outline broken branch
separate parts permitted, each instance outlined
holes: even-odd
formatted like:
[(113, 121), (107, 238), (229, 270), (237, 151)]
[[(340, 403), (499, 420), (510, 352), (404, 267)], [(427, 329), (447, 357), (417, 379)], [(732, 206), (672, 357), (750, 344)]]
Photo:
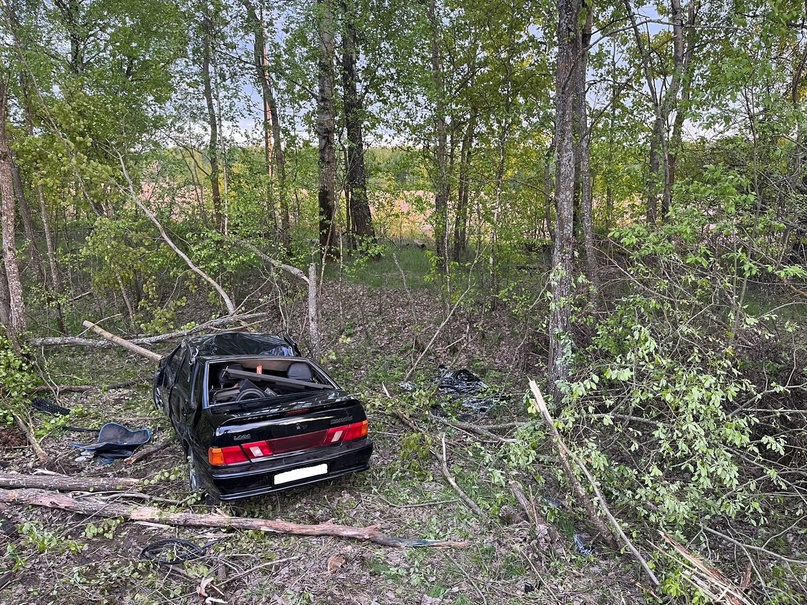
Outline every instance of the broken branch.
[(173, 440), (169, 439), (148, 449), (139, 451), (123, 461), (127, 465), (132, 465), (143, 460), (164, 449), (173, 443)]
[[(204, 323), (189, 329), (147, 337), (130, 339), (129, 342), (140, 345), (147, 344), (154, 344), (183, 337), (196, 333), (206, 331), (210, 328), (224, 326), (268, 316), (271, 314), (264, 312), (221, 317)], [(45, 346), (73, 346), (106, 347), (111, 345), (111, 341), (73, 337), (45, 337), (29, 339), (29, 344), (34, 347)]]
[(87, 320), (83, 321), (84, 326), (92, 330), (104, 338), (130, 351), (154, 361), (160, 361), (162, 356), (154, 352), (139, 346), (115, 335), (107, 331), (93, 323)]
[(15, 412), (13, 416), (16, 423), (21, 430), (22, 430), (40, 462), (45, 462), (48, 460), (48, 456), (41, 447), (29, 422), (27, 422)]
[(362, 528), (326, 523), (315, 525), (299, 524), (277, 520), (237, 517), (216, 513), (205, 514), (183, 513), (170, 513), (158, 508), (113, 503), (89, 498), (78, 500), (64, 494), (36, 489), (19, 489), (15, 490), (0, 490), (0, 503), (30, 505), (63, 510), (83, 515), (107, 518), (121, 518), (132, 521), (156, 523), (173, 526), (223, 528), (311, 536), (329, 536), (363, 540), (390, 547), (425, 547), (466, 548), (470, 543), (446, 540), (420, 540), (391, 537), (380, 532), (377, 525)]
[(173, 241), (167, 233), (155, 214), (145, 205), (135, 191), (134, 186), (129, 176), (123, 157), (119, 153), (119, 158), (121, 165), (123, 174), (127, 182), (130, 199), (140, 208), (157, 228), (163, 240), (186, 264), (191, 270), (198, 275), (215, 289), (222, 299), (230, 316), (236, 315), (236, 309), (230, 298), (223, 288), (205, 272), (194, 264), (192, 260), (183, 252), (179, 248)]
[[(484, 517), (483, 513), (479, 506), (464, 492), (452, 477), (448, 469), (446, 458), (445, 436), (443, 434), (442, 442), (443, 452), (442, 457), (430, 449), (431, 454), (440, 462), (442, 472), (446, 480), (466, 505), (473, 512), (480, 517)], [(415, 432), (420, 432), (411, 419), (396, 411), (397, 417), (407, 426)]]
[(572, 453), (565, 444), (555, 426), (544, 399), (537, 384), (534, 380), (530, 380), (529, 385), (534, 398), (535, 407), (541, 414), (551, 433), (559, 455), (561, 464), (569, 481), (595, 525), (597, 529), (610, 544), (614, 545), (614, 538), (610, 533), (607, 527), (597, 513), (592, 502), (573, 472), (569, 459), (575, 462), (587, 478), (598, 500), (600, 508), (608, 519), (614, 532), (641, 566), (655, 586), (660, 586), (659, 581), (642, 556), (625, 534), (620, 525), (607, 506), (604, 496), (600, 491), (593, 477), (581, 460)]

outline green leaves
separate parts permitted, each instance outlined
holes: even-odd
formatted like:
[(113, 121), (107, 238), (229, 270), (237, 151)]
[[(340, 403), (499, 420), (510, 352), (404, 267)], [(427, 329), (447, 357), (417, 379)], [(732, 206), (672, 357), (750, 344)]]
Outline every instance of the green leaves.
[(18, 352), (14, 348), (10, 340), (4, 336), (0, 334), (0, 424), (12, 424), (14, 414), (19, 414), (27, 404), (29, 395), (36, 381), (33, 371), (26, 357), (27, 351)]

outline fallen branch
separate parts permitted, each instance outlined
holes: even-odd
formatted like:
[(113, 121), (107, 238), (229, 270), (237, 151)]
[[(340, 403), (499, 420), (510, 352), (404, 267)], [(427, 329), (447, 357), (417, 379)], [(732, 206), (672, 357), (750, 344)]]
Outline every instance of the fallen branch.
[(147, 449), (139, 451), (123, 461), (127, 465), (132, 465), (152, 456), (156, 453), (166, 448), (174, 442), (173, 440), (169, 439), (168, 440)]
[[(254, 319), (265, 317), (271, 313), (262, 312), (221, 317), (204, 323), (189, 329), (147, 337), (129, 339), (129, 342), (140, 345), (154, 344), (184, 337), (196, 333), (209, 330), (211, 328), (219, 327)], [(29, 339), (29, 344), (36, 347), (45, 346), (72, 346), (105, 347), (113, 346), (110, 341), (77, 337), (46, 337)]]
[(74, 392), (81, 393), (96, 390), (108, 390), (125, 389), (144, 382), (143, 379), (139, 379), (106, 385), (47, 385), (34, 387), (30, 392), (34, 393), (51, 392), (57, 397), (62, 393)]
[(498, 443), (515, 443), (516, 439), (502, 437), (488, 430), (484, 427), (480, 425), (457, 421), (450, 421), (439, 416), (431, 412), (429, 416), (439, 423), (452, 427), (459, 430), (472, 432)]
[(71, 477), (66, 475), (54, 474), (31, 475), (0, 472), (0, 488), (33, 488), (50, 490), (69, 491), (124, 491), (140, 485), (140, 480), (132, 478), (78, 477)]
[(15, 412), (13, 416), (16, 423), (21, 430), (22, 430), (40, 462), (45, 462), (48, 460), (48, 456), (41, 447), (29, 422), (27, 422)]
[(448, 469), (446, 452), (445, 435), (442, 435), (442, 455), (441, 462), (443, 475), (455, 491), (469, 508), (479, 517), (485, 517), (479, 506), (469, 497), (463, 492), (453, 478)]
[(306, 284), (308, 291), (308, 308), (309, 336), (311, 352), (311, 356), (315, 361), (319, 361), (321, 341), (318, 324), (318, 290), (316, 265), (312, 263), (309, 267), (308, 276), (299, 268), (283, 263), (267, 255), (251, 243), (233, 236), (232, 241), (246, 248), (277, 269), (282, 270), (297, 278)]
[(109, 332), (86, 319), (83, 323), (84, 326), (92, 330), (104, 338), (130, 351), (154, 361), (160, 361), (162, 357), (161, 355), (132, 343)]
[[(448, 470), (446, 458), (445, 437), (443, 435), (442, 445), (443, 449), (443, 453), (442, 457), (430, 449), (430, 453), (439, 461), (441, 470), (446, 480), (470, 510), (480, 517), (485, 517), (479, 506), (462, 490), (453, 478)], [(415, 432), (421, 432), (409, 418), (397, 411), (395, 412), (397, 417), (407, 426)]]
[(89, 498), (78, 500), (64, 494), (35, 489), (19, 489), (15, 490), (0, 490), (0, 503), (37, 506), (63, 510), (83, 515), (107, 518), (121, 518), (131, 521), (157, 523), (171, 526), (221, 528), (310, 536), (331, 536), (368, 541), (385, 546), (401, 548), (412, 547), (466, 548), (470, 543), (445, 540), (417, 540), (392, 537), (380, 532), (378, 525), (361, 528), (334, 524), (329, 522), (316, 525), (299, 524), (277, 520), (237, 517), (216, 513), (205, 514), (183, 513), (170, 513), (159, 508), (112, 503)]
[(723, 602), (727, 605), (751, 605), (752, 601), (747, 599), (742, 588), (736, 586), (723, 574), (718, 570), (710, 566), (663, 531), (659, 531), (662, 537), (684, 560), (684, 565), (689, 567), (690, 574), (685, 573), (681, 575), (716, 602)]
[(641, 566), (655, 586), (660, 586), (659, 581), (642, 556), (625, 534), (620, 525), (607, 506), (604, 496), (600, 491), (593, 477), (581, 460), (572, 453), (565, 444), (557, 430), (538, 386), (534, 380), (530, 380), (529, 385), (534, 397), (535, 409), (540, 412), (551, 433), (560, 457), (560, 461), (570, 484), (580, 499), (582, 504), (588, 513), (600, 534), (613, 546), (615, 542), (607, 527), (597, 513), (592, 502), (573, 472), (569, 459), (575, 462), (587, 478), (597, 498), (600, 508), (608, 519), (614, 532)]
[(119, 158), (121, 165), (123, 174), (128, 184), (128, 192), (131, 200), (142, 210), (155, 226), (158, 230), (163, 240), (186, 264), (191, 270), (213, 287), (220, 296), (226, 307), (229, 315), (233, 316), (236, 315), (236, 309), (231, 299), (222, 287), (205, 272), (194, 264), (192, 260), (176, 245), (167, 233), (155, 214), (144, 204), (140, 197), (136, 192), (133, 184), (129, 176), (123, 157), (119, 153)]
[(431, 348), (437, 338), (442, 330), (449, 322), (471, 288), (470, 284), (460, 296), (449, 311), (447, 315), (435, 332), (428, 344), (423, 349), (418, 357), (403, 378), (403, 382), (408, 381), (422, 359)]

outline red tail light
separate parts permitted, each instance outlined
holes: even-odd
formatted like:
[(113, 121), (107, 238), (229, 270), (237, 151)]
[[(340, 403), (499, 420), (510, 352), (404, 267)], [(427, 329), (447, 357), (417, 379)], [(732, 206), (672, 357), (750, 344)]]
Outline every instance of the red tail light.
[(246, 463), (276, 454), (298, 451), (310, 448), (331, 445), (359, 439), (366, 437), (368, 433), (368, 420), (330, 428), (326, 430), (294, 436), (254, 442), (220, 448), (214, 447), (209, 448), (208, 457), (211, 466), (226, 466)]

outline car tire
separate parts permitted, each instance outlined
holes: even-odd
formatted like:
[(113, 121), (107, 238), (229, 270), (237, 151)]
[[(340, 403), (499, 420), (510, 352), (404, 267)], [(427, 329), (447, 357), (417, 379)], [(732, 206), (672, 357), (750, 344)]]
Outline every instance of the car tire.
[(219, 499), (215, 496), (208, 493), (203, 488), (201, 480), (200, 471), (191, 447), (186, 444), (186, 452), (189, 488), (192, 493), (198, 494), (203, 498), (205, 505), (214, 505), (219, 503)]

